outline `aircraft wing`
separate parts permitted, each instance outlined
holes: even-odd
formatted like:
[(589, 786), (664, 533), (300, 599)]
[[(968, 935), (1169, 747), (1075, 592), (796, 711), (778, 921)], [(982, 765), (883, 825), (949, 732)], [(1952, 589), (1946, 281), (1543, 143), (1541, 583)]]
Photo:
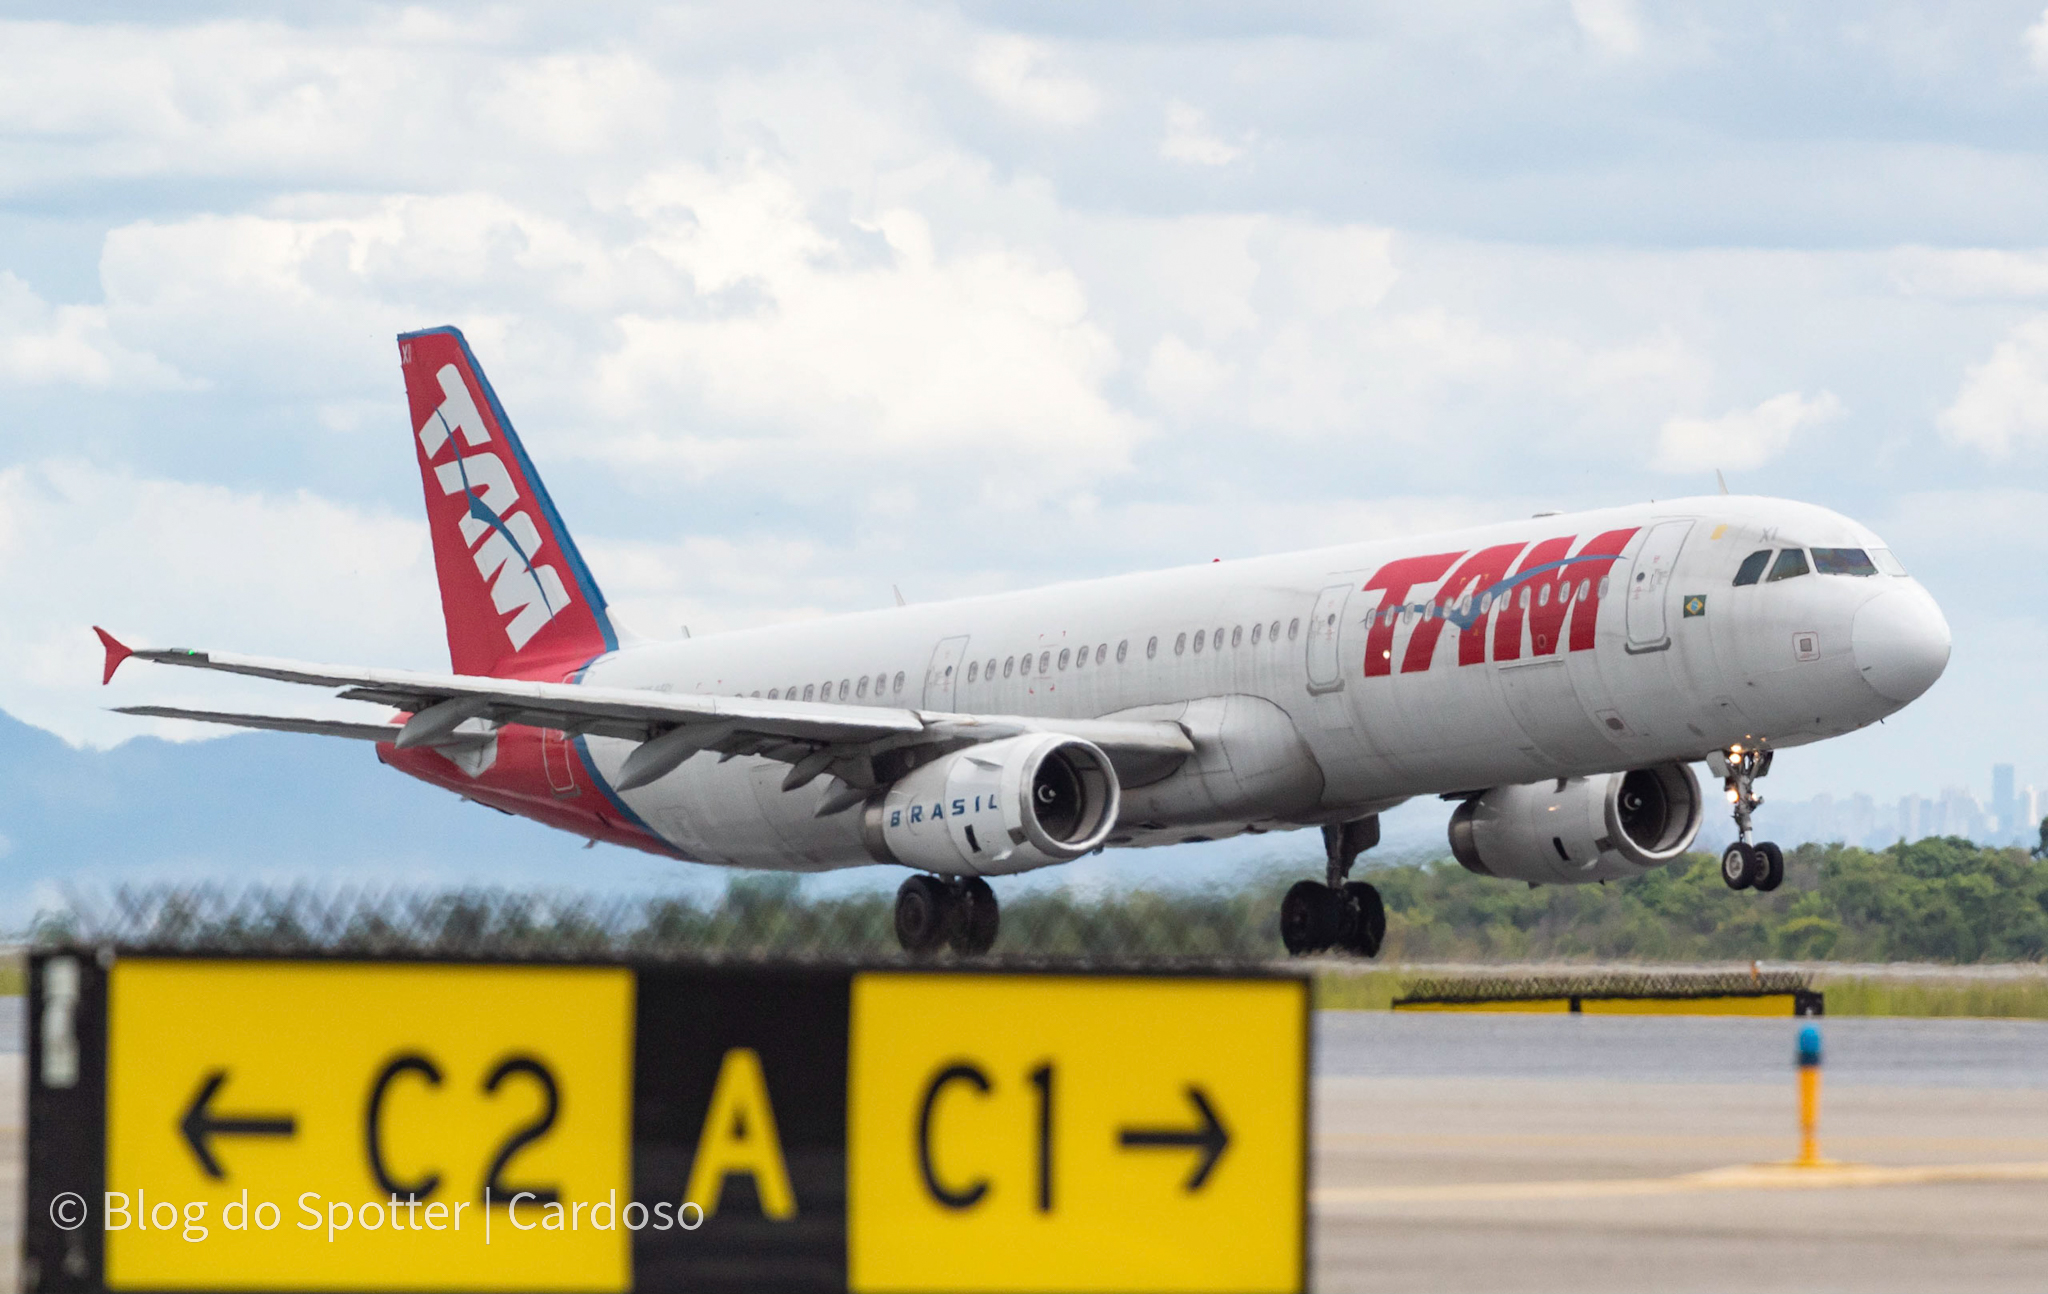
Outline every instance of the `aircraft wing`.
[(136, 706), (123, 712), (279, 730), (394, 741), (400, 747), (443, 745), (475, 737), (484, 725), (520, 724), (641, 743), (621, 771), (620, 789), (645, 785), (700, 750), (763, 756), (795, 765), (784, 787), (791, 790), (829, 772), (855, 788), (874, 785), (873, 758), (893, 750), (924, 744), (972, 745), (1031, 732), (1055, 732), (1093, 742), (1112, 755), (1185, 756), (1195, 747), (1180, 725), (1164, 720), (1061, 720), (708, 695), (321, 664), (189, 649), (131, 649), (97, 628), (107, 651), (106, 680), (126, 658), (336, 689), (341, 698), (387, 705), (412, 715), (400, 728)]

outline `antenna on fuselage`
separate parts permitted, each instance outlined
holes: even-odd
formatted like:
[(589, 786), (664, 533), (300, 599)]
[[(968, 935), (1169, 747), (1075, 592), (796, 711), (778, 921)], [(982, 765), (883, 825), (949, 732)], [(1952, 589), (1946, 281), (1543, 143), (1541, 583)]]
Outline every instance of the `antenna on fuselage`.
[(1718, 467), (1715, 471), (1717, 481), (1719, 485), (1720, 493), (1725, 496), (1730, 494), (1729, 488), (1721, 471)]
[(898, 585), (892, 584), (892, 591), (894, 594), (895, 602), (898, 607), (902, 607), (907, 606), (907, 602)]

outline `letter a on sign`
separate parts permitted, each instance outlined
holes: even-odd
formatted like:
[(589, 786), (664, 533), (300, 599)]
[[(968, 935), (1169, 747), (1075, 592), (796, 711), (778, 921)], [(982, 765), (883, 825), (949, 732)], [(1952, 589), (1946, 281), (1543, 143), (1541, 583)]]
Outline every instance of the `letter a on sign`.
[(717, 1212), (726, 1176), (733, 1172), (752, 1176), (764, 1216), (779, 1221), (794, 1217), (797, 1209), (770, 1102), (760, 1058), (751, 1048), (734, 1048), (726, 1052), (712, 1094), (686, 1190), (686, 1198), (700, 1206), (707, 1218)]

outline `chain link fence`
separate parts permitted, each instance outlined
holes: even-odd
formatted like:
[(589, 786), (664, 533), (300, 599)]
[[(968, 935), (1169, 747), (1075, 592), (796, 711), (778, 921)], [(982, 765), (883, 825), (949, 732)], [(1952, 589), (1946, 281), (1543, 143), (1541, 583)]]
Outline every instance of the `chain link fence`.
[[(399, 889), (192, 885), (120, 887), (106, 892), (72, 890), (61, 908), (38, 917), (31, 931), (31, 943), (120, 947), (126, 951), (409, 955), (531, 959), (635, 958), (708, 960), (907, 961), (894, 938), (892, 893), (809, 898), (788, 878), (736, 880), (718, 899), (700, 902), (671, 896), (615, 897), (492, 889), (425, 891)], [(1000, 936), (990, 960), (1075, 963), (1248, 963), (1284, 957), (1276, 920), (1281, 887), (1259, 884), (1212, 891), (1129, 891), (1089, 896), (1051, 888), (1014, 895), (1003, 902)]]

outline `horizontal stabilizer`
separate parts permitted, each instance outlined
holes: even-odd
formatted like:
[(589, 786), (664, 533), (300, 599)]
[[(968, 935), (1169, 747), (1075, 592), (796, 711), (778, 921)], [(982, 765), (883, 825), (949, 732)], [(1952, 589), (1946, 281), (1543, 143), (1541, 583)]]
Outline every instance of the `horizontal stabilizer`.
[(360, 723), (295, 717), (255, 715), (195, 710), (158, 706), (115, 707), (114, 712), (137, 716), (187, 720), (256, 729), (300, 733), (381, 742), (392, 741), (400, 731), (396, 725)]

